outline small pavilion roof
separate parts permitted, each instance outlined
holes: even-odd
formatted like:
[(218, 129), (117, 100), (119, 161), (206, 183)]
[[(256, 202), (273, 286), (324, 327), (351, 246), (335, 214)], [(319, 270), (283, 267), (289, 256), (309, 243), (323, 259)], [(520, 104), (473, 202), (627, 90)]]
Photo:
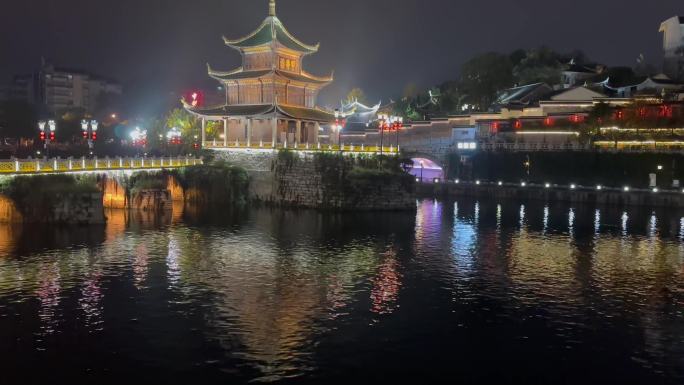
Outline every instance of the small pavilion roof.
[(374, 106), (367, 106), (359, 102), (357, 98), (356, 100), (349, 102), (346, 104), (342, 104), (341, 112), (346, 115), (370, 113), (373, 114), (377, 113), (382, 103), (380, 102)]

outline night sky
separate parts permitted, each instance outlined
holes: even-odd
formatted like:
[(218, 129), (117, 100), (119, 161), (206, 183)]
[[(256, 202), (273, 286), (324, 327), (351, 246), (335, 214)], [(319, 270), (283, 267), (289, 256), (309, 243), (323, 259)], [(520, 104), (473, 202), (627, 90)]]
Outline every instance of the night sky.
[[(509, 52), (518, 47), (527, 48), (545, 45), (562, 52), (581, 48), (594, 60), (611, 65), (632, 65), (640, 52), (654, 65), (661, 66), (661, 37), (658, 30), (661, 21), (684, 12), (684, 0), (660, 0), (649, 2), (630, 0), (468, 0), (277, 0), (277, 14), (294, 35), (307, 44), (322, 43), (319, 53), (305, 59), (304, 67), (314, 74), (324, 75), (335, 69), (336, 82), (321, 93), (319, 105), (335, 103), (352, 87), (359, 86), (375, 101), (399, 94), (410, 81), (424, 87), (456, 78), (461, 64), (475, 54), (490, 51)], [(44, 56), (58, 65), (80, 68), (119, 79), (124, 85), (130, 101), (136, 103), (139, 112), (152, 111), (165, 101), (177, 99), (178, 93), (197, 87), (212, 88), (218, 85), (206, 76), (206, 61), (217, 69), (232, 69), (239, 65), (240, 54), (223, 45), (221, 36), (240, 37), (254, 30), (267, 15), (268, 0), (4, 0), (0, 15), (0, 74), (5, 81), (13, 74), (33, 70)]]

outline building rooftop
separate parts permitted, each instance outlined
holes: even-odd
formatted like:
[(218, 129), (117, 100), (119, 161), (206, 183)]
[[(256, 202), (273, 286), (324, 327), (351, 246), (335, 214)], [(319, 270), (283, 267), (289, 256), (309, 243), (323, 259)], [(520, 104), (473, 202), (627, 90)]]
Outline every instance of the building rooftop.
[(544, 83), (535, 83), (527, 85), (510, 88), (501, 92), (498, 97), (496, 104), (502, 105), (515, 104), (527, 104), (538, 101), (543, 96), (552, 91), (551, 87)]

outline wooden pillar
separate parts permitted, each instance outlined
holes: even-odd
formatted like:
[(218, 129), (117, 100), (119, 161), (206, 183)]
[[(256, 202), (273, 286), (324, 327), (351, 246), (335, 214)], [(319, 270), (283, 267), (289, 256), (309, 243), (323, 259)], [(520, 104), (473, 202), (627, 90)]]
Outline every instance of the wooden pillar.
[(273, 117), (275, 118), (272, 118), (272, 147), (275, 148), (277, 143), (277, 135), (278, 125), (278, 121), (277, 117)]
[(205, 118), (202, 118), (201, 123), (201, 137), (202, 147), (206, 146), (205, 145), (206, 137), (206, 122)]
[(223, 119), (224, 127), (224, 147), (228, 147), (228, 119), (226, 118)]
[(247, 136), (246, 140), (247, 144), (247, 148), (251, 146), (252, 128), (252, 118), (248, 117), (246, 122), (247, 126)]
[(301, 143), (301, 136), (302, 126), (302, 122), (301, 120), (297, 120), (296, 123), (295, 142), (296, 143), (298, 144)]
[(313, 129), (313, 141), (314, 143), (318, 143), (319, 141), (319, 137), (320, 123), (318, 122), (316, 122)]

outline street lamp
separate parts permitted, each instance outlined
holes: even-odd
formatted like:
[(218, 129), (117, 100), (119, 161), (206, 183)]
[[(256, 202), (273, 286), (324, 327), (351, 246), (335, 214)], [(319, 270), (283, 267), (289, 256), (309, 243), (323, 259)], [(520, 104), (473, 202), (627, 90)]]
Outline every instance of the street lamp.
[(142, 147), (146, 146), (147, 142), (147, 131), (145, 130), (141, 130), (140, 127), (135, 127), (133, 131), (131, 131), (130, 136), (134, 147), (135, 146), (140, 146)]
[(167, 134), (167, 139), (169, 143), (173, 145), (177, 145), (181, 144), (181, 132), (176, 127), (172, 127)]
[(396, 146), (398, 152), (399, 144), (399, 131), (403, 126), (403, 117), (392, 116), (385, 114), (378, 114), (378, 122), (381, 133), (381, 148), (380, 152), (383, 153), (384, 141), (384, 130), (392, 131), (396, 131)]
[(55, 134), (56, 130), (56, 123), (53, 119), (48, 121), (39, 121), (38, 126), (40, 133), (40, 140), (44, 142), (44, 148), (46, 153), (46, 157), (49, 157), (49, 146), (50, 142), (54, 142), (56, 138)]
[(91, 153), (94, 145), (94, 142), (97, 138), (97, 131), (100, 124), (95, 120), (88, 120), (84, 119), (81, 121), (81, 125), (83, 138), (87, 140), (89, 150), (91, 150)]

